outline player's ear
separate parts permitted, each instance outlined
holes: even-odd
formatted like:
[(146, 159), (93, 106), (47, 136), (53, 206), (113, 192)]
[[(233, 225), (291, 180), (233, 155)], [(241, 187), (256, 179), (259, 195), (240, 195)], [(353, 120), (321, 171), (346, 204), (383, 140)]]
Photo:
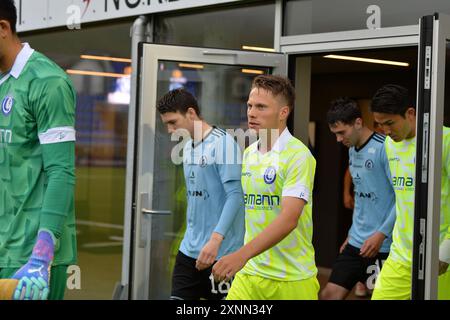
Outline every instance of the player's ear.
[(186, 112), (186, 118), (187, 116), (189, 120), (194, 121), (197, 117), (197, 115), (194, 109), (195, 108), (189, 107)]
[(290, 110), (289, 106), (283, 106), (280, 110), (280, 119), (282, 120), (286, 120), (288, 118), (290, 111)]
[(356, 129), (361, 129), (363, 126), (363, 122), (362, 118), (356, 118), (355, 121), (354, 125)]
[(406, 110), (405, 115), (405, 117), (409, 119), (413, 119), (415, 122), (416, 110), (414, 108), (410, 107)]
[(0, 20), (0, 37), (1, 39), (5, 39), (8, 35), (9, 34), (13, 33), (12, 32), (10, 24), (7, 20)]

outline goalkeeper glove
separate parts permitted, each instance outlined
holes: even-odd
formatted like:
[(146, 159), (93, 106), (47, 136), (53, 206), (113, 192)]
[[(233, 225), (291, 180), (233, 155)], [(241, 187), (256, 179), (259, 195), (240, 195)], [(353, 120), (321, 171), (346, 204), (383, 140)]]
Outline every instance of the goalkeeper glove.
[(50, 274), (50, 270), (54, 255), (54, 238), (50, 231), (40, 230), (38, 236), (36, 244), (33, 249), (32, 254), (27, 264), (20, 268), (12, 278), (19, 280), (19, 281), (14, 294), (14, 300), (46, 300), (49, 294)]

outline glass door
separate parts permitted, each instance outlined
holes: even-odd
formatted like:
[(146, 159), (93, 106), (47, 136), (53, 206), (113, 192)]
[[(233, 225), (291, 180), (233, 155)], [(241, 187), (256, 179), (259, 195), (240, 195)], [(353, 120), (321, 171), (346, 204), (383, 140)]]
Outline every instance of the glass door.
[(286, 75), (287, 69), (287, 58), (282, 54), (173, 46), (142, 43), (140, 46), (137, 124), (136, 134), (137, 138), (136, 163), (136, 171), (134, 181), (133, 241), (130, 257), (123, 257), (131, 263), (130, 287), (131, 299), (168, 299), (170, 295), (172, 271), (175, 259), (185, 228), (186, 193), (182, 162), (173, 160), (172, 153), (181, 152), (178, 138), (171, 139), (156, 109), (156, 103), (161, 96), (173, 89), (183, 87), (192, 93), (198, 100), (204, 120), (225, 129), (247, 128), (246, 103), (253, 78), (257, 75), (270, 73)]
[(450, 101), (448, 79), (450, 48), (450, 17), (442, 14), (421, 17), (420, 27), (417, 109), (416, 185), (415, 196), (413, 265), (412, 276), (412, 299), (436, 299), (450, 296), (450, 271), (447, 267), (450, 254), (450, 246), (445, 246), (444, 242), (449, 241), (450, 225), (449, 187), (450, 179), (450, 136), (445, 126), (449, 127), (449, 105)]

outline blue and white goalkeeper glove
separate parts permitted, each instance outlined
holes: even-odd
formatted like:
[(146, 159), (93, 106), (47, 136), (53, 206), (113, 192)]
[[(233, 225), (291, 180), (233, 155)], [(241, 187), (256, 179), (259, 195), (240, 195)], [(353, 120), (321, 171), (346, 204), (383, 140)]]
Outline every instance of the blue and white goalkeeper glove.
[(19, 280), (19, 281), (14, 294), (14, 300), (47, 300), (49, 294), (50, 276), (50, 270), (54, 255), (54, 241), (50, 232), (48, 231), (41, 230), (38, 235), (37, 241), (33, 249), (32, 254), (27, 264), (20, 268), (12, 278)]

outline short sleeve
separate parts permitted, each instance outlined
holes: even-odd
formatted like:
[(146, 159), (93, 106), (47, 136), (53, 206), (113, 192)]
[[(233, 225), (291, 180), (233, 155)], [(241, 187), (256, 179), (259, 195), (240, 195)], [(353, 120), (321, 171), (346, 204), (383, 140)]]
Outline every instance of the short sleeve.
[(240, 180), (241, 176), (242, 166), (241, 168), (242, 160), (242, 154), (239, 146), (229, 134), (224, 134), (218, 141), (216, 147), (215, 163), (218, 169), (221, 181), (223, 183), (234, 180)]
[(285, 181), (283, 187), (282, 196), (286, 198), (286, 196), (299, 198), (309, 202), (311, 198), (312, 194), (316, 163), (316, 162), (313, 156), (309, 153), (296, 153), (290, 160), (287, 165)]
[(444, 134), (443, 141), (444, 139), (443, 148), (443, 165), (444, 173), (445, 171), (447, 177), (450, 177), (450, 129), (448, 128), (444, 128)]
[(31, 109), (36, 121), (39, 139), (41, 144), (58, 143), (60, 142), (75, 141), (75, 92), (69, 80), (62, 77), (55, 77), (41, 79), (36, 79), (32, 84), (30, 88), (30, 101)]
[(391, 175), (389, 163), (386, 150), (386, 143), (384, 142), (379, 152), (380, 160), (384, 171), (390, 183), (391, 183), (392, 179), (391, 180)]

